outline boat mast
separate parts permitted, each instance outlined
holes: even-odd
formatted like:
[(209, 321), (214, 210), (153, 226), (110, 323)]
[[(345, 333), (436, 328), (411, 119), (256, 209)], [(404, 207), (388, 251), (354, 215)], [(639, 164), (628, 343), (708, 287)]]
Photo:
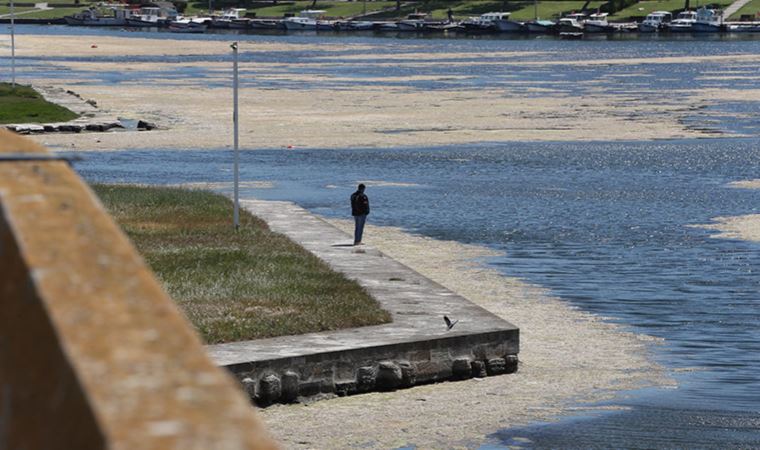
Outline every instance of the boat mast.
[(538, 0), (534, 0), (534, 17), (537, 22), (538, 19)]

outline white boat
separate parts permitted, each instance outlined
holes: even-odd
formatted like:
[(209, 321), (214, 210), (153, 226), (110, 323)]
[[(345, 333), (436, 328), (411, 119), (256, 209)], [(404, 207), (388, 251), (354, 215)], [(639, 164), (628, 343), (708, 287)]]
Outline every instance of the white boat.
[(733, 23), (728, 25), (727, 29), (729, 32), (748, 33), (746, 32), (753, 33), (760, 33), (760, 22), (748, 22), (746, 23)]
[(408, 15), (406, 19), (396, 22), (397, 28), (396, 26), (397, 31), (421, 31), (424, 27), (427, 14), (421, 13), (414, 13)]
[(722, 31), (724, 27), (723, 22), (723, 16), (721, 11), (720, 11), (703, 7), (696, 11), (696, 19), (692, 26), (691, 32), (718, 32)]
[(466, 32), (477, 33), (490, 33), (488, 32), (501, 33), (518, 32), (523, 30), (523, 24), (509, 19), (510, 12), (489, 12), (477, 17), (470, 18), (462, 23)]
[(210, 26), (214, 28), (231, 28), (231, 24), (234, 22), (245, 18), (246, 12), (246, 8), (231, 8), (226, 10), (225, 10), (221, 16), (212, 18)]
[(177, 33), (204, 33), (207, 29), (207, 24), (202, 21), (196, 21), (190, 18), (180, 18), (169, 23), (169, 31)]
[(127, 18), (131, 17), (133, 12), (121, 6), (111, 6), (106, 9), (111, 13), (107, 15), (102, 14), (101, 11), (95, 8), (91, 8), (80, 13), (64, 17), (67, 24), (74, 26), (123, 26), (127, 25)]
[(696, 12), (687, 10), (682, 12), (678, 13), (677, 17), (664, 27), (669, 31), (676, 33), (687, 32), (691, 32), (693, 24), (696, 22)]
[(276, 19), (254, 19), (250, 21), (250, 28), (257, 30), (280, 30), (284, 29), (283, 21)]
[(651, 32), (656, 32), (666, 27), (672, 20), (672, 13), (665, 11), (656, 11), (647, 15), (644, 20), (638, 25), (638, 31), (646, 33)]
[(164, 9), (157, 7), (141, 7), (139, 12), (127, 18), (127, 25), (135, 27), (158, 27), (163, 26), (177, 19), (177, 11), (174, 9)]
[(557, 28), (560, 33), (582, 33), (584, 30), (584, 23), (586, 19), (586, 15), (582, 13), (574, 13), (560, 19), (557, 24)]
[(374, 22), (368, 21), (358, 21), (350, 20), (348, 21), (338, 21), (334, 22), (333, 27), (334, 31), (363, 31), (372, 30), (374, 26)]
[(290, 17), (285, 18), (282, 22), (287, 31), (317, 31), (317, 18), (323, 16), (326, 11), (324, 10), (302, 10), (298, 16)]
[(608, 13), (596, 13), (591, 15), (584, 21), (583, 26), (584, 32), (591, 33), (607, 33), (616, 31), (616, 28), (614, 26), (610, 25), (607, 19)]
[(556, 23), (552, 21), (548, 20), (537, 20), (539, 19), (524, 23), (526, 28), (529, 33), (541, 33), (546, 34), (553, 33), (556, 29)]

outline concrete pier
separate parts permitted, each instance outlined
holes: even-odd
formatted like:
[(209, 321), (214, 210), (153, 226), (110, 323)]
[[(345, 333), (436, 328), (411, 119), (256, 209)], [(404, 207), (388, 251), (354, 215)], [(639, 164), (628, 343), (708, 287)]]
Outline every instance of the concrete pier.
[[(208, 351), (216, 363), (227, 368), (239, 378), (252, 398), (261, 405), (321, 394), (346, 395), (374, 390), (391, 389), (438, 381), (516, 372), (519, 347), (519, 329), (383, 254), (369, 245), (352, 246), (352, 237), (292, 203), (245, 200), (240, 205), (267, 222), (272, 230), (286, 235), (319, 257), (334, 269), (357, 281), (392, 315), (392, 324), (208, 346)], [(444, 314), (457, 324), (449, 330), (443, 318)]]

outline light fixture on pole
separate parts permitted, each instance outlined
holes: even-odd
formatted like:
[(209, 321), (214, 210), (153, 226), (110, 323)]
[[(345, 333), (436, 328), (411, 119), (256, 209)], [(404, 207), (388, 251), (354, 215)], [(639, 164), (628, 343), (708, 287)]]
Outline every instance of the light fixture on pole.
[(238, 133), (238, 53), (238, 42), (233, 42), (231, 46), (233, 53), (233, 123), (234, 145), (234, 203), (233, 220), (235, 229), (239, 230), (239, 161), (238, 150), (239, 146)]
[(10, 24), (11, 44), (12, 60), (11, 64), (12, 80), (12, 88), (15, 88), (16, 83), (15, 70), (15, 24), (14, 1), (10, 0)]

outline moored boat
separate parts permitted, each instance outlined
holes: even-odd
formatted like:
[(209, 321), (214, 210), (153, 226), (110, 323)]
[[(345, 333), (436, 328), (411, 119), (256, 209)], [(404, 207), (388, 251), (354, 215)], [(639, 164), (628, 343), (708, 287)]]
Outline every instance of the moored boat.
[(138, 13), (134, 14), (127, 18), (127, 25), (134, 27), (160, 27), (168, 25), (172, 21), (177, 19), (177, 13), (176, 9), (166, 9), (158, 7), (141, 7)]
[(127, 19), (132, 16), (133, 12), (121, 6), (111, 6), (107, 8), (110, 14), (104, 14), (96, 8), (91, 8), (80, 13), (75, 14), (71, 16), (65, 16), (64, 19), (68, 25), (75, 26), (123, 26), (127, 25)]
[(208, 25), (206, 23), (187, 18), (182, 18), (170, 22), (168, 26), (170, 32), (179, 33), (205, 33), (207, 29)]
[(556, 32), (556, 23), (552, 21), (548, 20), (540, 20), (536, 19), (525, 23), (526, 30), (530, 33), (537, 33), (548, 34)]
[(586, 15), (582, 13), (574, 13), (560, 19), (557, 24), (557, 28), (559, 33), (582, 33), (584, 30), (584, 22), (586, 18)]
[(693, 32), (701, 33), (718, 32), (723, 31), (724, 28), (722, 11), (702, 7), (697, 10), (696, 15), (696, 19), (692, 25), (691, 30)]
[(408, 15), (406, 19), (396, 22), (397, 31), (421, 31), (424, 27), (427, 14), (421, 13), (414, 13)]
[(610, 24), (607, 19), (608, 13), (595, 13), (588, 16), (583, 25), (584, 32), (589, 33), (609, 33), (617, 31), (617, 28)]
[(687, 10), (679, 13), (675, 19), (665, 26), (665, 30), (676, 33), (687, 32), (692, 32), (692, 27), (696, 20), (696, 12)]
[(668, 24), (672, 21), (672, 13), (665, 11), (656, 11), (647, 15), (643, 21), (638, 25), (638, 31), (645, 33), (656, 32), (666, 28)]
[(224, 11), (220, 17), (215, 17), (211, 19), (211, 23), (209, 25), (213, 28), (231, 28), (233, 21), (239, 20), (244, 18), (246, 13), (246, 8), (231, 8)]
[(286, 30), (291, 31), (316, 31), (318, 27), (317, 18), (323, 16), (326, 11), (322, 10), (302, 10), (298, 16), (284, 18), (282, 22)]
[(505, 33), (518, 32), (523, 30), (523, 24), (509, 19), (510, 13), (506, 12), (489, 12), (477, 17), (470, 18), (462, 23), (465, 31), (469, 33)]
[(252, 19), (250, 22), (250, 28), (258, 30), (284, 30), (285, 28), (282, 20), (276, 19)]
[(363, 31), (372, 30), (374, 27), (374, 23), (370, 21), (358, 21), (350, 20), (348, 21), (338, 21), (334, 22), (333, 27), (334, 31)]

